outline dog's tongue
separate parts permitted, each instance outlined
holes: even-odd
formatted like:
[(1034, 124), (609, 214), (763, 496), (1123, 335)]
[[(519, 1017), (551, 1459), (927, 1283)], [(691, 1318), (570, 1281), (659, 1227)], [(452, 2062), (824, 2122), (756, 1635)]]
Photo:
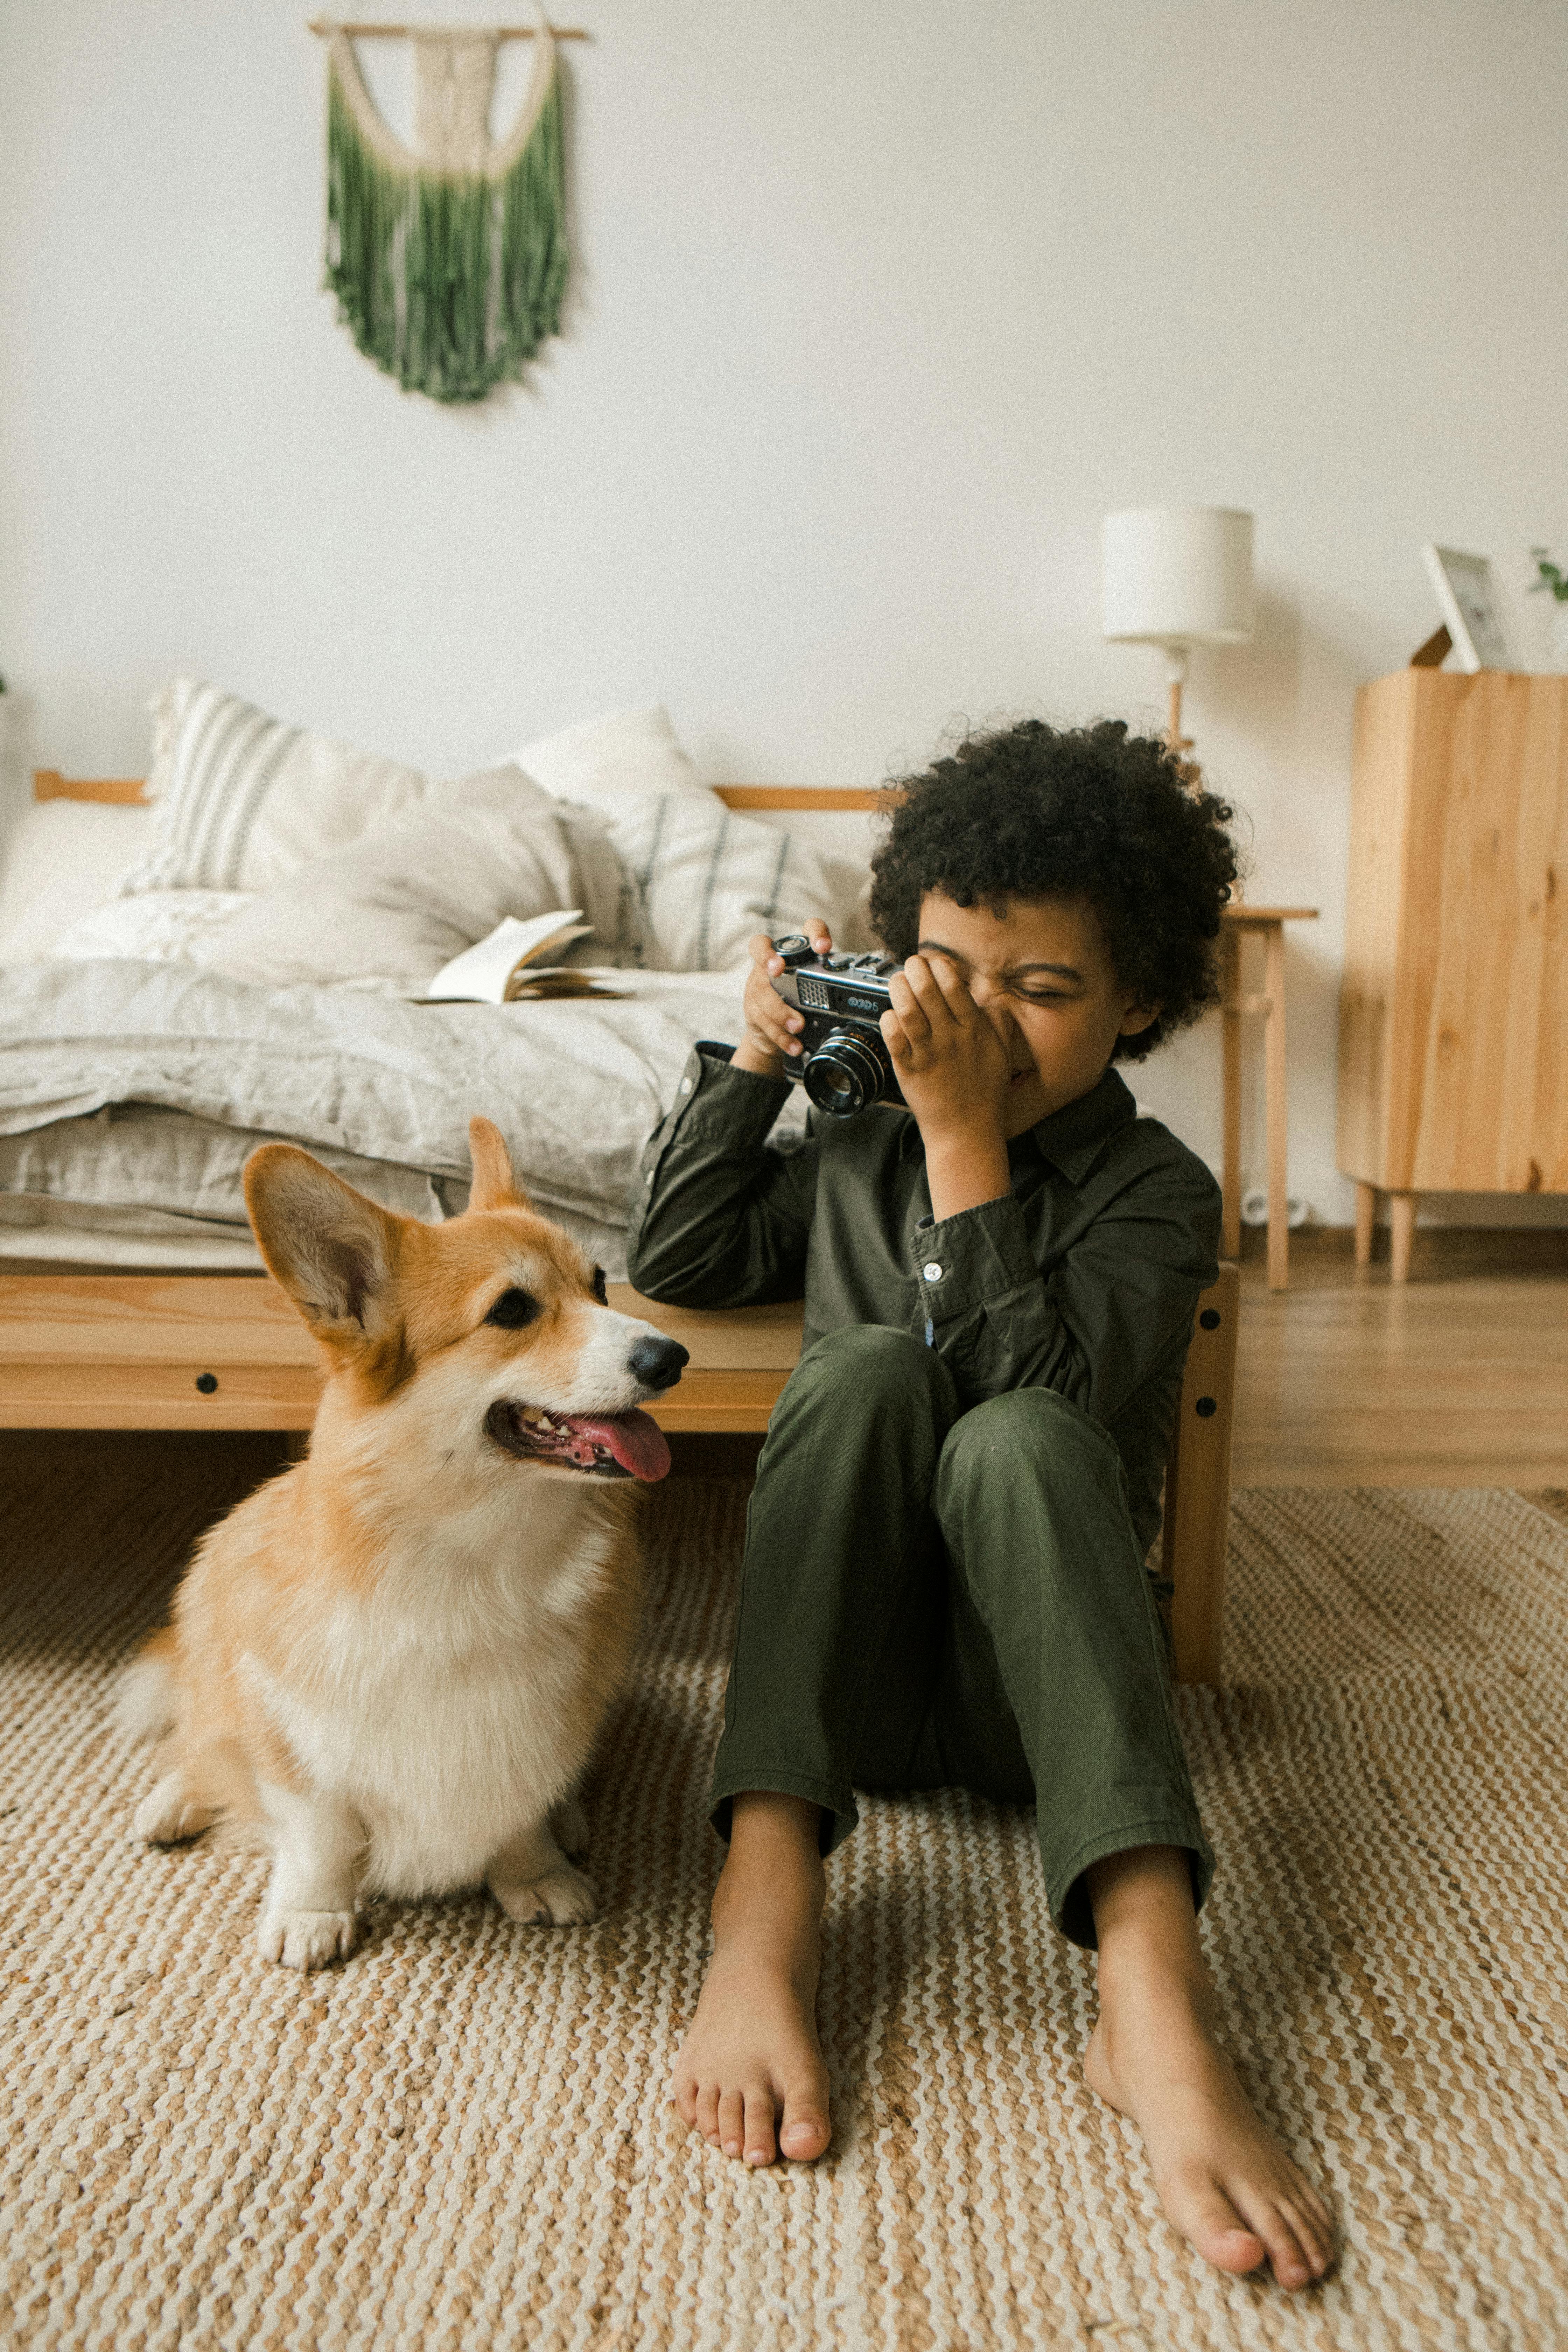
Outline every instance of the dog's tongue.
[(637, 1409), (625, 1414), (610, 1417), (573, 1416), (573, 1426), (595, 1443), (608, 1448), (617, 1464), (637, 1479), (652, 1482), (664, 1478), (670, 1467), (670, 1454), (665, 1435), (648, 1414)]

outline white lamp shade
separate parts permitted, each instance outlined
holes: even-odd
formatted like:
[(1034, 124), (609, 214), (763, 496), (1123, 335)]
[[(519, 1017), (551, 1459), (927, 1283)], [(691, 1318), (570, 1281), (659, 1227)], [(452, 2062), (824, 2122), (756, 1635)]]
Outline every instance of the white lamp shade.
[(1108, 640), (1181, 646), (1200, 643), (1232, 644), (1248, 641), (1253, 632), (1252, 514), (1237, 509), (1174, 506), (1134, 508), (1106, 516), (1103, 527), (1103, 635)]

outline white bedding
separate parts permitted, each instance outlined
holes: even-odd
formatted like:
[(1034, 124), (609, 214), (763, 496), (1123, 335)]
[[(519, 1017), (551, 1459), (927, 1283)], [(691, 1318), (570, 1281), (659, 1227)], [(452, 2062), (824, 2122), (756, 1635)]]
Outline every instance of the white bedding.
[[(247, 1151), (266, 1137), (289, 1138), (331, 1160), (369, 1192), (431, 1220), (459, 1208), (467, 1198), (468, 1117), (481, 1111), (498, 1122), (536, 1203), (576, 1234), (614, 1276), (623, 1272), (626, 1199), (643, 1144), (669, 1102), (694, 1038), (738, 1039), (744, 973), (616, 974), (626, 999), (487, 1005), (416, 1003), (383, 995), (304, 986), (263, 990), (177, 963), (56, 961), (13, 969), (0, 992), (0, 1191), (12, 1203), (3, 1224), (13, 1255), (21, 1249), (29, 1200), (57, 1204), (34, 1232), (64, 1232), (60, 1212), (108, 1211), (98, 1229), (143, 1244), (172, 1237), (245, 1240), (239, 1175)], [(797, 1092), (786, 1108), (784, 1132), (801, 1130), (805, 1107)]]
[(263, 1263), (248, 1234), (228, 1225), (215, 1234), (203, 1228), (193, 1232), (184, 1219), (173, 1214), (159, 1219), (151, 1213), (112, 1211), (37, 1195), (0, 1194), (0, 1262), (44, 1263), (78, 1269), (193, 1273), (258, 1272)]
[(249, 905), (252, 893), (177, 888), (113, 898), (79, 918), (54, 940), (48, 950), (50, 957), (75, 961), (126, 960), (158, 961), (199, 961), (202, 950), (226, 929), (238, 912)]
[[(178, 1265), (207, 1270), (254, 1269), (261, 1264), (244, 1220), (241, 1178), (245, 1159), (268, 1132), (227, 1127), (177, 1109), (138, 1104), (116, 1105), (0, 1137), (0, 1255), (46, 1257), (124, 1265)], [(316, 1146), (319, 1156), (352, 1182), (401, 1213), (430, 1221), (454, 1212), (467, 1191), (395, 1165)]]
[[(201, 812), (236, 781), (206, 732), (197, 744), (211, 769), (146, 811), (50, 803), (23, 818), (0, 893), (0, 1254), (110, 1264), (255, 1265), (239, 1183), (245, 1157), (268, 1137), (296, 1139), (389, 1206), (431, 1220), (456, 1212), (467, 1198), (467, 1120), (478, 1109), (497, 1119), (540, 1206), (569, 1226), (613, 1274), (622, 1270), (626, 1194), (644, 1140), (667, 1108), (694, 1037), (738, 1038), (746, 937), (822, 913), (847, 945), (857, 936), (864, 858), (837, 856), (815, 841), (734, 816), (697, 781), (660, 708), (592, 721), (525, 748), (520, 764), (455, 786), (418, 783), (406, 814), (389, 816), (362, 793), (313, 814), (337, 849), (304, 846), (300, 808), (339, 792), (321, 762), (368, 758), (281, 730), (317, 780), (268, 852), (278, 869), (268, 888), (147, 887), (109, 898), (108, 842), (184, 813), (193, 857), (214, 828)], [(619, 964), (625, 1000), (437, 1007), (411, 1000), (437, 968), (509, 914), (524, 915), (582, 905), (594, 929), (568, 961)], [(786, 1133), (805, 1125), (798, 1097), (781, 1123)], [(394, 801), (414, 791), (398, 769)], [(668, 971), (700, 961), (739, 969)]]

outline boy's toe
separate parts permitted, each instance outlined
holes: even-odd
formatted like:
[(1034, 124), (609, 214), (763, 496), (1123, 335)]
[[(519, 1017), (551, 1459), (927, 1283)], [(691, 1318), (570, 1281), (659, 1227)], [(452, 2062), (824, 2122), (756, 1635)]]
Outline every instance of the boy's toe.
[(764, 2166), (773, 2162), (776, 2152), (774, 2134), (774, 2103), (770, 2091), (763, 2085), (747, 2093), (744, 2106), (744, 2161), (750, 2166)]
[(739, 2157), (742, 2151), (745, 2116), (745, 2104), (740, 2091), (727, 2090), (721, 2094), (717, 2105), (717, 2128), (720, 2145), (727, 2157)]
[(1280, 2198), (1281, 2209), (1291, 2226), (1313, 2276), (1321, 2276), (1328, 2269), (1332, 2258), (1331, 2234), (1328, 2228), (1321, 2224), (1303, 2197)]
[(718, 2113), (719, 2093), (716, 2085), (705, 2084), (698, 2087), (695, 2103), (694, 2126), (710, 2144), (718, 2144)]
[(824, 2084), (810, 2079), (786, 2090), (782, 2124), (778, 2135), (780, 2149), (787, 2158), (810, 2162), (823, 2154), (832, 2135)]
[(1287, 2213), (1273, 2203), (1260, 2206), (1255, 2217), (1257, 2232), (1265, 2244), (1277, 2284), (1292, 2292), (1310, 2284), (1314, 2275), (1307, 2256)]
[(1219, 2268), (1239, 2275), (1256, 2270), (1268, 2256), (1265, 2242), (1217, 2185), (1207, 2181), (1184, 2198), (1172, 2199), (1171, 2218), (1206, 2259)]
[(1331, 2260), (1334, 2240), (1334, 2216), (1325, 2201), (1300, 2174), (1293, 2174), (1289, 2203), (1314, 2231), (1326, 2257)]
[(1234, 2224), (1226, 2228), (1194, 2236), (1194, 2242), (1203, 2255), (1217, 2267), (1238, 2275), (1247, 2274), (1258, 2269), (1268, 2257), (1268, 2248), (1259, 2234), (1243, 2226)]

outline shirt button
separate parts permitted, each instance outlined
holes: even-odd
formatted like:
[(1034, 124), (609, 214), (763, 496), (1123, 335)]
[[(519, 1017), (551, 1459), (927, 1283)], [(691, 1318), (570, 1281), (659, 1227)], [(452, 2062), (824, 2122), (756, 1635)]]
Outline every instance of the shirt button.
[(923, 1277), (928, 1282), (934, 1283), (942, 1279), (942, 1267), (938, 1262), (931, 1261), (925, 1264), (922, 1269)]
[(692, 1089), (692, 1081), (689, 1076), (682, 1079), (679, 1085), (679, 1091), (682, 1096), (689, 1095)]

